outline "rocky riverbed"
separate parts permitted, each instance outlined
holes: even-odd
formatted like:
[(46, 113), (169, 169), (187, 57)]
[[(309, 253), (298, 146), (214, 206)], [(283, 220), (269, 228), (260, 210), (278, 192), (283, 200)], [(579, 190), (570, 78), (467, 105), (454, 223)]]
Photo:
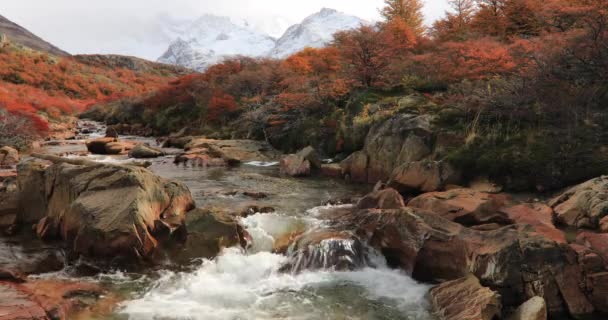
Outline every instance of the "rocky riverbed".
[(310, 147), (285, 158), (264, 142), (241, 140), (220, 140), (175, 136), (163, 139), (122, 136), (96, 122), (79, 121), (74, 139), (46, 141), (34, 154), (17, 156), (10, 150), (3, 151), (4, 166), (0, 194), (0, 319), (421, 319), (564, 319), (577, 318), (602, 319), (608, 310), (608, 260), (605, 237), (608, 202), (608, 179), (600, 177), (554, 195), (523, 196), (500, 193), (500, 187), (478, 181), (468, 186), (453, 186), (446, 167), (427, 166), (402, 168), (389, 183), (372, 185), (347, 182), (341, 177), (372, 182), (373, 166), (358, 174), (358, 154), (339, 164), (326, 164)]

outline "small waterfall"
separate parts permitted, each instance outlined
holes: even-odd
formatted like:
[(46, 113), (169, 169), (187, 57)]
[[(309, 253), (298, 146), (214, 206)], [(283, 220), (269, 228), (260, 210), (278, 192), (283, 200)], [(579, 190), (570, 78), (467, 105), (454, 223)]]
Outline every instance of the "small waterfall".
[(360, 269), (367, 266), (371, 266), (367, 253), (369, 249), (356, 239), (351, 239), (329, 238), (296, 250), (293, 245), (288, 251), (289, 263), (283, 266), (281, 270), (296, 273), (305, 270), (320, 270), (349, 271)]

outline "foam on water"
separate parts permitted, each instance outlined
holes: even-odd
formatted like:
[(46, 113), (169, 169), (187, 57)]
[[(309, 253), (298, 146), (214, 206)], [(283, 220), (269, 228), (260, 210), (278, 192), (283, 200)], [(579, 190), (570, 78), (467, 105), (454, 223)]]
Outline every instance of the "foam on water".
[[(205, 261), (194, 273), (168, 273), (156, 282), (142, 297), (123, 304), (120, 313), (128, 315), (133, 320), (158, 318), (163, 319), (319, 319), (344, 319), (340, 315), (353, 319), (367, 319), (365, 315), (358, 316), (358, 312), (349, 308), (371, 301), (384, 304), (396, 314), (402, 315), (402, 319), (429, 319), (426, 309), (425, 295), (429, 287), (417, 283), (407, 276), (397, 271), (384, 268), (380, 269), (367, 268), (351, 272), (304, 272), (297, 275), (277, 271), (287, 258), (280, 255), (264, 252), (247, 255), (236, 249), (229, 249), (214, 261)], [(337, 296), (341, 293), (345, 295), (343, 301)], [(355, 291), (353, 295), (348, 295), (348, 290)]]
[(244, 163), (246, 165), (262, 167), (268, 167), (275, 166), (279, 164), (279, 162), (273, 161), (268, 162), (266, 161), (252, 161)]
[(277, 213), (263, 214), (258, 213), (242, 219), (243, 224), (252, 236), (254, 248), (246, 253), (239, 249), (229, 248), (214, 260), (204, 260), (195, 272), (185, 273), (166, 272), (138, 298), (122, 304), (119, 312), (132, 320), (149, 319), (193, 319), (197, 320), (256, 319), (407, 319), (426, 320), (431, 318), (427, 311), (427, 302), (425, 296), (430, 287), (416, 282), (402, 272), (389, 269), (380, 254), (371, 255), (376, 268), (365, 268), (355, 271), (340, 272), (323, 270), (288, 273), (279, 271), (290, 258), (269, 252), (276, 238), (294, 231), (310, 229), (319, 225), (320, 221), (314, 218), (285, 216)]

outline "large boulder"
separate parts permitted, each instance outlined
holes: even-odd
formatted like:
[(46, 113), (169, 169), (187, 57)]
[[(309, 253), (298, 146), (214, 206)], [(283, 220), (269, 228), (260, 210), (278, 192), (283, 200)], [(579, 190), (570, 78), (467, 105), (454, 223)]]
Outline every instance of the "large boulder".
[(446, 161), (437, 161), (424, 160), (420, 161), (407, 162), (395, 168), (390, 176), (389, 185), (394, 188), (402, 192), (413, 191), (431, 192), (444, 189), (447, 184), (457, 183), (459, 180), (459, 175)]
[[(568, 226), (591, 228), (596, 228), (600, 227), (600, 223), (604, 217), (608, 216), (608, 176), (603, 176), (588, 181), (573, 187), (567, 190), (550, 201), (549, 205), (554, 209), (556, 216), (558, 222)], [(608, 220), (603, 228), (608, 232)]]
[(311, 165), (310, 161), (299, 155), (295, 154), (291, 154), (285, 156), (281, 158), (280, 163), (280, 169), (281, 173), (294, 177), (306, 176), (310, 175), (311, 171)]
[(195, 138), (185, 145), (184, 149), (187, 151), (193, 149), (200, 149), (207, 150), (210, 156), (223, 159), (230, 164), (236, 164), (248, 161), (270, 161), (278, 159), (280, 155), (271, 145), (264, 141), (246, 140), (218, 140), (202, 138)]
[(36, 232), (42, 239), (62, 239), (75, 253), (102, 258), (117, 258), (136, 259), (150, 257), (156, 250), (162, 241), (169, 238), (182, 238), (185, 234), (184, 226), (185, 214), (195, 206), (188, 188), (178, 182), (165, 180), (140, 167), (103, 164), (78, 165), (61, 162), (46, 167), (39, 163), (35, 162), (20, 166), (19, 177), (20, 214), (17, 221), (24, 223), (36, 223)]
[(18, 164), (19, 160), (20, 160), (19, 153), (17, 150), (9, 146), (5, 146), (1, 148), (0, 149), (0, 167), (13, 167)]
[(455, 280), (445, 282), (432, 288), (430, 292), (431, 303), (435, 314), (440, 320), (492, 320), (501, 317), (501, 303), (500, 295), (488, 288), (481, 285), (478, 279), (473, 274), (468, 276)]
[(187, 262), (195, 258), (205, 258), (210, 259), (216, 257), (224, 248), (231, 247), (239, 247), (246, 249), (249, 245), (251, 241), (249, 234), (233, 215), (223, 212), (206, 210), (198, 208), (191, 211), (187, 214), (188, 237), (183, 249), (176, 255), (179, 261)]
[(327, 231), (349, 233), (361, 242), (373, 247), (384, 256), (389, 266), (399, 268), (412, 275), (416, 280), (428, 282), (441, 282), (459, 279), (473, 273), (483, 285), (499, 293), (504, 307), (515, 308), (534, 296), (542, 296), (547, 303), (548, 312), (552, 314), (568, 312), (574, 315), (591, 314), (595, 309), (586, 295), (587, 290), (581, 269), (574, 252), (570, 247), (548, 238), (532, 229), (516, 225), (504, 227), (491, 231), (477, 231), (445, 219), (437, 214), (416, 208), (406, 208), (387, 210), (372, 209), (364, 210), (339, 208), (318, 217), (328, 220), (324, 225)]
[(365, 152), (361, 151), (357, 151), (352, 154), (340, 163), (341, 169), (346, 178), (353, 181), (360, 182), (367, 182), (367, 168), (369, 160), (368, 156)]
[(140, 143), (135, 146), (128, 154), (129, 157), (138, 159), (145, 158), (156, 158), (162, 156), (164, 156), (165, 153), (161, 150), (157, 148), (152, 147), (146, 144)]
[(507, 215), (499, 210), (508, 202), (509, 198), (506, 194), (493, 194), (467, 189), (462, 188), (458, 189), (454, 189), (443, 192), (431, 192), (423, 194), (411, 200), (407, 205), (435, 213), (446, 219), (457, 222), (464, 225), (471, 226), (489, 223), (508, 224), (512, 222)]

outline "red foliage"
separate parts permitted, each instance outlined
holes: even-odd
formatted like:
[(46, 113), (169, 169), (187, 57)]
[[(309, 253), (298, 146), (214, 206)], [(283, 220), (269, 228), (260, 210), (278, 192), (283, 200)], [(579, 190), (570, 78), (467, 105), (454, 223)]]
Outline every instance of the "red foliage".
[(216, 90), (210, 100), (208, 109), (207, 114), (207, 120), (214, 122), (222, 121), (223, 122), (238, 109), (236, 101), (234, 97), (219, 90)]

